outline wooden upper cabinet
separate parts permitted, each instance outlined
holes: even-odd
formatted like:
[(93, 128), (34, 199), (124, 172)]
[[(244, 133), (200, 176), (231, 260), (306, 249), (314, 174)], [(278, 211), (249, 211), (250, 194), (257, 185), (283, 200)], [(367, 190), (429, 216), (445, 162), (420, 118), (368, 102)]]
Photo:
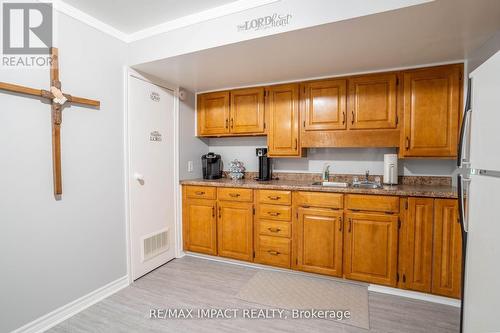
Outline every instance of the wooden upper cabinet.
[(284, 85), (272, 86), (268, 88), (268, 95), (266, 101), (266, 108), (269, 118), (268, 141), (268, 155), (274, 157), (300, 156), (301, 152), (299, 138), (299, 84), (286, 84)]
[(236, 134), (255, 134), (260, 133), (264, 134), (265, 130), (264, 93), (264, 88), (251, 88), (247, 89), (232, 90), (230, 94), (231, 98), (230, 117), (230, 132)]
[(432, 293), (444, 296), (459, 298), (461, 294), (462, 253), (461, 226), (458, 219), (458, 201), (455, 199), (436, 199), (434, 203), (434, 220), (433, 253)]
[(253, 203), (248, 203), (225, 201), (219, 201), (218, 206), (218, 211), (217, 230), (218, 238), (217, 242), (218, 246), (218, 254), (221, 256), (248, 261), (252, 261), (253, 257)]
[(457, 156), (458, 131), (460, 118), (462, 89), (461, 85), (462, 65), (448, 65), (437, 67), (413, 70), (404, 72), (403, 76), (404, 94), (403, 92), (404, 129), (400, 146), (400, 155), (404, 157), (445, 157), (452, 158)]
[(349, 129), (395, 129), (397, 126), (397, 73), (384, 74), (366, 75), (350, 78), (349, 81), (349, 120), (348, 124)]
[(346, 128), (346, 80), (330, 80), (310, 82), (302, 85), (303, 97), (302, 95), (303, 105), (303, 119), (302, 126), (304, 131), (314, 131), (337, 130)]
[(343, 211), (334, 211), (326, 209), (298, 207), (297, 254), (297, 267), (299, 270), (341, 277), (342, 275), (342, 255), (343, 223), (342, 219), (343, 215)]
[(223, 92), (217, 92), (198, 95), (197, 112), (198, 134), (200, 136), (210, 136), (223, 135), (229, 133), (230, 101), (230, 94), (227, 90)]
[(184, 190), (183, 211), (183, 228), (184, 250), (198, 252), (207, 254), (216, 255), (217, 251), (216, 240), (217, 242), (216, 229), (216, 200), (192, 199), (186, 198), (186, 193)]
[(408, 198), (408, 206), (407, 217), (403, 227), (407, 236), (403, 242), (405, 247), (402, 265), (404, 265), (404, 272), (402, 278), (406, 288), (413, 290), (424, 292), (431, 292), (432, 264), (433, 232), (434, 208), (434, 199), (430, 198)]
[(398, 238), (398, 217), (392, 215), (369, 213), (352, 213), (350, 212), (345, 214), (344, 235), (344, 274), (346, 278), (356, 280), (391, 286), (396, 286)]

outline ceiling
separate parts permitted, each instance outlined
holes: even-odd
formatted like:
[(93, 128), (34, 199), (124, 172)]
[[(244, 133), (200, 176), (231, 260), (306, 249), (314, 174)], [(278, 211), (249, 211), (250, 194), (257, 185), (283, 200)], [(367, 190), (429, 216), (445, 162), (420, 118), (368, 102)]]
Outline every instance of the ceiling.
[(126, 34), (130, 34), (167, 22), (189, 15), (197, 13), (213, 8), (228, 4), (237, 0), (144, 0), (140, 1), (136, 0), (64, 0), (63, 2), (78, 9), (87, 14), (101, 21)]
[(466, 59), (470, 52), (480, 47), (500, 29), (500, 0), (438, 0), (425, 4), (290, 32), (233, 44), (135, 66), (137, 70), (196, 92), (310, 78), (415, 66)]

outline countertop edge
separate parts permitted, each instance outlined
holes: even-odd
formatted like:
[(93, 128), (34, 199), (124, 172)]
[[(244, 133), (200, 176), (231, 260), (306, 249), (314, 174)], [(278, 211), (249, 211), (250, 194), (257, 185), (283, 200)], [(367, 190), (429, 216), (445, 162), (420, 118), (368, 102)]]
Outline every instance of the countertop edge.
[(283, 184), (269, 183), (262, 183), (251, 181), (233, 181), (225, 179), (221, 180), (207, 180), (195, 179), (193, 180), (181, 180), (180, 185), (208, 186), (217, 187), (247, 188), (256, 189), (272, 189), (279, 190), (304, 191), (338, 193), (366, 194), (377, 195), (385, 195), (415, 197), (425, 197), (449, 199), (457, 199), (458, 195), (455, 187), (442, 186), (444, 188), (438, 189), (440, 186), (420, 185), (401, 185), (379, 189), (373, 189), (345, 188), (325, 187), (301, 184), (291, 184), (285, 181)]

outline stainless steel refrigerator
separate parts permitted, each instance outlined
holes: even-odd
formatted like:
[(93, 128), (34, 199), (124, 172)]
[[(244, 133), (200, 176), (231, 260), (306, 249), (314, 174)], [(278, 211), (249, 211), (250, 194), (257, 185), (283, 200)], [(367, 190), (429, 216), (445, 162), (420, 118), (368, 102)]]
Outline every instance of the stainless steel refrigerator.
[(500, 50), (470, 74), (468, 94), (461, 134), (458, 158), (459, 171), (458, 184), (460, 215), (460, 222), (462, 226), (464, 265), (461, 330), (467, 333), (500, 332)]

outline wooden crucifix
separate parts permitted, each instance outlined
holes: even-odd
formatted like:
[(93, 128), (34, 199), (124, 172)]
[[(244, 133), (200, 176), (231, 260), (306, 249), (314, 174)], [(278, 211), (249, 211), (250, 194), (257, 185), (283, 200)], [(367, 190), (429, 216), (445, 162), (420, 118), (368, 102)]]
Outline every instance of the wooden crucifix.
[(50, 91), (1, 82), (0, 83), (0, 90), (34, 96), (51, 101), (52, 138), (53, 164), (53, 172), (54, 194), (56, 198), (62, 195), (62, 182), (61, 159), (61, 139), (60, 134), (62, 119), (62, 111), (64, 106), (70, 103), (85, 105), (98, 109), (101, 106), (99, 101), (72, 96), (61, 92), (61, 83), (59, 79), (58, 48), (51, 48), (50, 79)]

